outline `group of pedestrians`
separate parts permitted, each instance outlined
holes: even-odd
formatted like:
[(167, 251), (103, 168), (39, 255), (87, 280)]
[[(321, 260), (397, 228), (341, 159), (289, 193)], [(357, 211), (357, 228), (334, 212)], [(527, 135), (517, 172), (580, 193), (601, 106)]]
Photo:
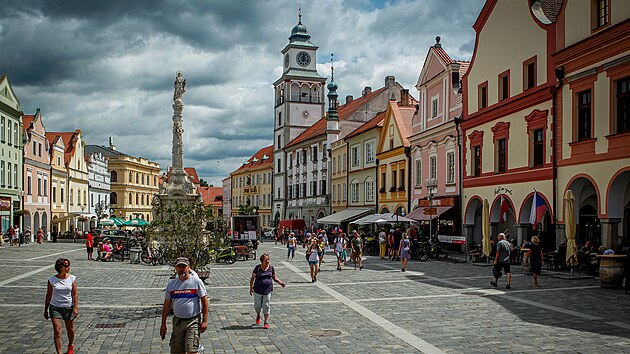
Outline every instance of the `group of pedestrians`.
[(411, 255), (410, 251), (411, 249), (411, 243), (408, 232), (403, 232), (399, 226), (391, 230), (381, 229), (378, 235), (379, 249), (379, 255), (380, 259), (385, 259), (386, 255), (391, 260), (401, 262), (401, 271), (406, 272), (407, 265)]
[[(0, 246), (4, 246), (4, 237), (7, 237), (10, 246), (20, 246), (23, 242), (27, 243), (31, 241), (32, 234), (30, 228), (27, 228), (23, 234), (20, 233), (20, 229), (18, 225), (12, 226), (10, 224), (4, 235), (0, 235)], [(43, 228), (39, 227), (36, 236), (36, 241), (39, 245), (42, 243), (44, 236)], [(20, 240), (20, 236), (22, 236), (24, 240)]]

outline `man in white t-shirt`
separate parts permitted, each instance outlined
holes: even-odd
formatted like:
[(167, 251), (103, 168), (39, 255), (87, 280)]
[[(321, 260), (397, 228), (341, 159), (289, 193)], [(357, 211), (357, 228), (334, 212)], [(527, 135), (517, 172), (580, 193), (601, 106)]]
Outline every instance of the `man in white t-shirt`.
[(167, 330), (166, 321), (171, 305), (174, 313), (173, 326), (170, 344), (172, 353), (194, 353), (198, 352), (200, 344), (200, 333), (206, 332), (208, 325), (208, 303), (207, 292), (205, 286), (198, 276), (191, 275), (190, 264), (188, 258), (180, 257), (175, 262), (177, 277), (169, 281), (165, 293), (165, 298), (162, 311), (162, 322), (160, 330), (160, 335), (163, 340), (165, 338)]
[(344, 233), (341, 231), (337, 233), (337, 237), (334, 240), (334, 252), (337, 258), (337, 269), (338, 271), (342, 271), (341, 265), (343, 261), (343, 252), (346, 250), (347, 246), (347, 240), (344, 236)]

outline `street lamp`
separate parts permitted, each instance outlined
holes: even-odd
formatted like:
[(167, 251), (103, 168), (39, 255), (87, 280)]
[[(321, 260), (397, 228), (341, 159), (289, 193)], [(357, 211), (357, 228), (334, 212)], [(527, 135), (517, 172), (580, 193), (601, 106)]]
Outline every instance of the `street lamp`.
[[(427, 196), (429, 203), (429, 208), (432, 208), (432, 204), (431, 200), (433, 197), (433, 189), (437, 187), (437, 181), (435, 178), (425, 179), (425, 185), (428, 189), (428, 192)], [(432, 213), (429, 213), (430, 217), (429, 232), (430, 230), (429, 236), (432, 237)]]

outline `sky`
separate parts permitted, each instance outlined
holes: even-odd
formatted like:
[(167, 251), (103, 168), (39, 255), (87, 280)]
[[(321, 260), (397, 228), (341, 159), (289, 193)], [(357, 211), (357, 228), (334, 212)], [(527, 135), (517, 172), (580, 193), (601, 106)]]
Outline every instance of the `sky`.
[(81, 129), (88, 144), (107, 145), (110, 136), (120, 152), (158, 162), (164, 171), (171, 165), (173, 81), (178, 70), (182, 70), (187, 80), (183, 114), (185, 167), (195, 167), (201, 178), (216, 186), (258, 150), (273, 143), (273, 82), (281, 77), (283, 60), (281, 50), (287, 45), (291, 29), (298, 23), (298, 7), (302, 9), (302, 22), (308, 29), (312, 43), (318, 46), (317, 61), (320, 75), (330, 78), (330, 54), (334, 53), (335, 81), (339, 86), (338, 97), (359, 96), (365, 85), (377, 89), (383, 86), (385, 77), (391, 75), (417, 99), (415, 86), (429, 48), (439, 34), (442, 46), (453, 59), (471, 60), (476, 35), (472, 27), (483, 5), (484, 0), (189, 0), (4, 0), (0, 12), (0, 73), (7, 74), (24, 114), (33, 114), (40, 108), (47, 131), (71, 131)]

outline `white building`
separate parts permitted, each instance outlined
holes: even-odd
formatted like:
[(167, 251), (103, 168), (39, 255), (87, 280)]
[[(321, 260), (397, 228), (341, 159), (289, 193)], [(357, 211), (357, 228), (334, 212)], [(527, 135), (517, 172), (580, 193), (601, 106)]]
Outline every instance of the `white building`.
[(87, 164), (88, 176), (89, 210), (90, 214), (94, 214), (99, 217), (103, 215), (109, 215), (109, 209), (110, 203), (109, 199), (111, 182), (110, 184), (110, 175), (108, 171), (108, 163), (106, 157), (99, 152), (89, 152), (85, 154)]

